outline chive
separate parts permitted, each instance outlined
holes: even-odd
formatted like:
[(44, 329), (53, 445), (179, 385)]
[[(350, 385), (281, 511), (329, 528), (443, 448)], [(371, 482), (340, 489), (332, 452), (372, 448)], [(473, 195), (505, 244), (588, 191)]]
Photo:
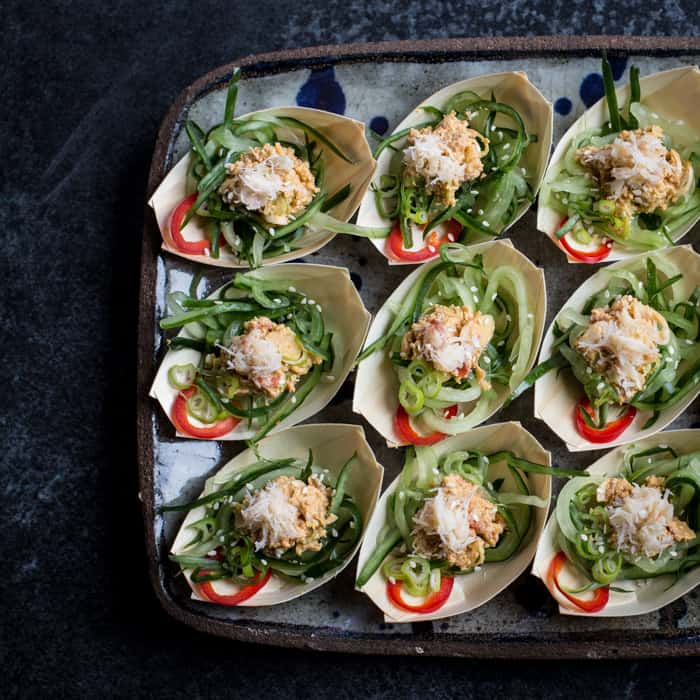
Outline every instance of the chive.
[(196, 123), (188, 119), (185, 124), (185, 130), (195, 152), (199, 157), (208, 172), (211, 168), (211, 160), (207, 152), (204, 144), (200, 136), (201, 130)]
[(506, 406), (532, 386), (534, 385), (537, 380), (553, 369), (564, 367), (569, 365), (568, 361), (560, 352), (541, 363), (531, 370), (508, 398), (506, 402)]
[(343, 500), (346, 487), (353, 463), (356, 457), (356, 452), (345, 463), (341, 470), (335, 486), (335, 492), (331, 501), (329, 509), (331, 513), (336, 514)]
[(630, 66), (630, 95), (628, 109), (628, 121), (631, 129), (637, 129), (639, 125), (637, 118), (632, 113), (630, 108), (633, 103), (639, 103), (641, 98), (641, 92), (639, 78), (640, 72), (638, 66)]
[(233, 128), (234, 116), (238, 92), (238, 86), (241, 74), (240, 68), (236, 67), (234, 70), (228, 85), (224, 115), (224, 125), (231, 129)]
[(621, 129), (621, 123), (611, 66), (608, 60), (605, 50), (603, 50), (602, 61), (602, 71), (605, 93), (609, 111), (610, 121), (610, 127), (612, 132), (619, 132)]

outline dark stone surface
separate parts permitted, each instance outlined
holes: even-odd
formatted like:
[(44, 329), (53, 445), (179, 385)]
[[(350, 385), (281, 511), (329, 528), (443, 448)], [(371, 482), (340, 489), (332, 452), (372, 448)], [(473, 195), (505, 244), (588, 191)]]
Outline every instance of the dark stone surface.
[(135, 460), (134, 387), (139, 250), (147, 171), (158, 124), (181, 89), (206, 70), (249, 53), (323, 43), (478, 34), (612, 33), (647, 34), (697, 34), (700, 30), (695, 2), (610, 4), (597, 0), (463, 3), (407, 0), (370, 4), (350, 0), (319, 2), (114, 2), (103, 7), (96, 3), (11, 2), (3, 6), (0, 229), (6, 242), (0, 269), (3, 291), (0, 309), (4, 389), (2, 475), (4, 528), (2, 535), (2, 697), (214, 697), (218, 696), (379, 697), (519, 696), (594, 697), (657, 695), (697, 696), (698, 660), (657, 662), (534, 664), (325, 656), (221, 642), (177, 625), (160, 611), (146, 578)]

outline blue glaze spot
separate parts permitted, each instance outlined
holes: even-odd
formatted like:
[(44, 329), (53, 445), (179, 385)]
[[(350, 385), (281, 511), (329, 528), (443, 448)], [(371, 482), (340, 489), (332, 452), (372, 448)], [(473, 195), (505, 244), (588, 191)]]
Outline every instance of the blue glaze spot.
[(570, 99), (566, 97), (561, 97), (556, 100), (554, 106), (555, 111), (559, 114), (565, 116), (571, 112), (572, 108), (572, 103)]
[(623, 75), (625, 71), (627, 64), (627, 57), (621, 56), (616, 57), (609, 57), (609, 61), (613, 78), (616, 81), (620, 79)]
[(389, 125), (387, 119), (383, 116), (376, 116), (371, 119), (370, 124), (370, 128), (376, 133), (380, 135), (384, 135), (388, 130)]
[(588, 107), (592, 106), (592, 105), (604, 96), (604, 88), (602, 76), (596, 73), (591, 73), (586, 76), (581, 83), (579, 92), (582, 102)]
[(334, 67), (327, 68), (312, 69), (308, 79), (300, 88), (296, 97), (296, 101), (299, 106), (320, 109), (343, 115), (346, 107), (346, 100), (342, 88), (335, 78)]
[(360, 275), (354, 272), (350, 272), (351, 279), (352, 281), (358, 291), (362, 290), (363, 283), (362, 279)]

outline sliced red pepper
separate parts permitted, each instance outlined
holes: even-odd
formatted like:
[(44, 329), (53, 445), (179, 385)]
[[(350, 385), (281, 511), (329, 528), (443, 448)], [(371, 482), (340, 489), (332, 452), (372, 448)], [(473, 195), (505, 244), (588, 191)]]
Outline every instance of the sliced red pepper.
[[(411, 425), (409, 416), (403, 407), (399, 404), (395, 417), (394, 422), (397, 431), (405, 441), (415, 445), (432, 445), (447, 437), (445, 433), (436, 431), (427, 435), (421, 435), (416, 432)], [(458, 409), (457, 404), (445, 409), (445, 418), (451, 418), (457, 413)]]
[[(257, 578), (252, 584), (242, 587), (237, 593), (230, 595), (222, 595), (215, 591), (211, 581), (207, 581), (197, 584), (200, 595), (211, 602), (228, 606), (234, 606), (250, 598), (262, 588), (268, 581), (271, 575), (271, 569), (268, 568), (264, 574), (260, 572)], [(204, 574), (209, 573), (204, 570), (199, 573)]]
[(389, 251), (392, 257), (398, 260), (408, 262), (422, 262), (437, 256), (440, 246), (445, 243), (451, 242), (457, 239), (462, 227), (456, 220), (452, 219), (446, 223), (446, 231), (441, 237), (437, 231), (431, 231), (428, 235), (426, 241), (426, 246), (421, 249), (415, 251), (407, 250), (403, 247), (403, 237), (398, 220), (395, 224), (388, 238), (388, 245)]
[[(185, 239), (181, 231), (182, 221), (196, 201), (198, 195), (192, 194), (186, 198), (176, 206), (171, 216), (170, 227), (170, 233), (176, 247), (181, 251), (188, 254), (203, 255), (211, 246), (211, 242), (207, 239), (203, 239), (195, 241), (189, 241)], [(221, 234), (219, 234), (219, 246), (225, 244), (225, 240)]]
[(407, 603), (403, 598), (401, 594), (403, 581), (387, 582), (387, 594), (391, 602), (396, 606), (408, 612), (427, 613), (435, 612), (443, 606), (450, 596), (453, 586), (454, 580), (452, 577), (442, 576), (439, 591), (431, 593), (424, 599), (422, 603), (415, 605)]
[(186, 401), (196, 390), (192, 387), (178, 393), (174, 403), (171, 415), (171, 419), (178, 431), (191, 436), (204, 439), (213, 439), (225, 435), (235, 428), (241, 420), (232, 416), (228, 416), (218, 421), (210, 426), (204, 427), (193, 425), (190, 421), (186, 406)]
[(554, 586), (561, 594), (580, 609), (590, 613), (597, 612), (603, 609), (609, 601), (609, 586), (601, 587), (594, 590), (592, 599), (583, 600), (567, 592), (560, 584), (558, 578), (560, 572), (562, 568), (567, 561), (567, 558), (564, 552), (558, 552), (551, 562), (547, 576), (550, 586)]
[[(589, 251), (584, 251), (576, 249), (567, 239), (568, 233), (559, 238), (559, 243), (570, 256), (582, 262), (591, 264), (603, 261), (609, 256), (612, 249), (612, 243), (603, 243), (596, 249)], [(561, 221), (559, 229), (568, 221), (568, 216)]]
[(591, 427), (585, 420), (581, 411), (585, 411), (591, 418), (595, 419), (595, 413), (587, 397), (583, 397), (576, 405), (574, 412), (575, 423), (578, 433), (583, 437), (593, 443), (607, 443), (612, 441), (619, 437), (629, 426), (633, 421), (637, 412), (636, 408), (632, 406), (628, 406), (626, 412), (617, 419), (606, 424), (605, 427), (599, 429)]

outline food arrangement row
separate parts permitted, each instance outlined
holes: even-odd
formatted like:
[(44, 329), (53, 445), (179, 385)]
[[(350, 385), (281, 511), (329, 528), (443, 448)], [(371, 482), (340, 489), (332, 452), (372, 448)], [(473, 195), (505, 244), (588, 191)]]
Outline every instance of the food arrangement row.
[[(185, 125), (192, 149), (169, 173), (151, 200), (167, 251), (200, 263), (238, 269), (223, 286), (201, 299), (196, 290), (169, 293), (161, 329), (176, 329), (150, 390), (181, 438), (248, 441), (248, 448), (209, 479), (195, 502), (161, 507), (187, 513), (171, 551), (197, 600), (223, 605), (273, 605), (299, 596), (335, 577), (359, 552), (356, 583), (391, 621), (429, 620), (461, 613), (487, 602), (531, 565), (566, 614), (622, 616), (650, 612), (685, 594), (700, 581), (700, 430), (662, 431), (700, 394), (700, 257), (688, 246), (672, 247), (700, 217), (700, 122), (692, 111), (693, 96), (700, 98), (700, 70), (682, 68), (641, 78), (633, 66), (629, 86), (616, 91), (604, 57), (605, 97), (571, 126), (550, 158), (552, 108), (522, 72), (487, 75), (445, 87), (419, 106), (371, 152), (359, 121), (306, 108), (276, 108), (236, 118), (237, 73), (229, 83), (223, 121), (207, 132), (191, 121)], [(568, 300), (545, 333), (546, 293), (544, 273), (500, 235), (528, 209), (539, 190), (538, 225), (573, 263), (615, 262), (590, 276)], [(391, 264), (418, 264), (371, 318), (345, 268), (284, 262), (319, 249), (337, 233), (367, 237)], [(404, 448), (404, 468), (379, 498), (383, 472), (358, 425), (297, 425), (322, 411), (356, 367), (353, 407), (394, 448)], [(582, 472), (551, 464), (550, 454), (516, 422), (478, 427), (533, 386), (535, 414), (574, 451), (615, 448)], [(567, 479), (547, 523), (552, 477)]]

